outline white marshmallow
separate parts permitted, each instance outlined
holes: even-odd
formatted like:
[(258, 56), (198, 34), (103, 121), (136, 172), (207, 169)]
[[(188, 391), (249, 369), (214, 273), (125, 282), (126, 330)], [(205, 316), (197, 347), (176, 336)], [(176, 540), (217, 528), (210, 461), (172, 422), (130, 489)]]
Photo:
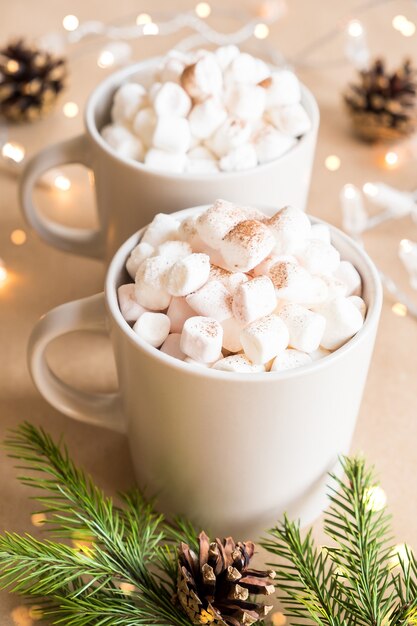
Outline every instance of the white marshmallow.
[(165, 285), (167, 274), (171, 267), (171, 261), (165, 257), (159, 256), (146, 258), (139, 267), (135, 279), (135, 290), (136, 300), (144, 307), (153, 311), (160, 311), (166, 309), (169, 305), (171, 300), (171, 296), (166, 289)]
[(232, 317), (221, 322), (223, 330), (223, 348), (229, 351), (234, 353), (238, 352), (242, 350), (242, 345), (240, 339), (240, 334), (242, 329), (242, 325), (234, 318)]
[(189, 243), (182, 241), (175, 240), (171, 241), (167, 241), (158, 246), (157, 250), (157, 254), (164, 256), (170, 259), (173, 263), (191, 254), (193, 251)]
[(230, 114), (242, 119), (249, 121), (255, 121), (262, 118), (264, 112), (266, 100), (266, 93), (264, 88), (255, 85), (244, 83), (240, 83), (229, 88), (226, 97), (226, 105)]
[(182, 118), (187, 116), (191, 109), (192, 104), (189, 96), (185, 91), (178, 83), (169, 81), (162, 84), (153, 95), (153, 105), (155, 112), (158, 117)]
[(210, 280), (199, 289), (186, 296), (186, 300), (190, 307), (199, 315), (215, 319), (220, 322), (224, 321), (232, 316), (232, 305), (231, 307), (232, 296), (220, 280)]
[(246, 220), (240, 222), (225, 235), (220, 246), (220, 252), (228, 268), (234, 271), (240, 271), (247, 272), (263, 261), (271, 252), (275, 245), (275, 240), (273, 235), (266, 225), (256, 220)]
[(247, 357), (255, 364), (265, 364), (276, 356), (288, 346), (289, 334), (287, 327), (277, 315), (272, 314), (256, 320), (247, 325), (242, 331), (240, 337), (243, 349)]
[(146, 309), (137, 302), (135, 294), (135, 284), (132, 283), (121, 285), (118, 289), (118, 299), (119, 305), (122, 315), (127, 322), (136, 322), (142, 314), (146, 312)]
[(270, 84), (266, 89), (267, 107), (269, 109), (273, 107), (280, 106), (292, 105), (300, 102), (301, 96), (301, 92), (299, 80), (292, 71), (283, 69), (285, 70), (279, 70), (272, 73)]
[(299, 102), (295, 104), (281, 107), (274, 107), (269, 109), (268, 114), (268, 118), (277, 129), (286, 134), (296, 137), (300, 137), (309, 131), (311, 127), (311, 121), (305, 109)]
[(176, 262), (172, 267), (169, 273), (166, 284), (168, 292), (174, 296), (185, 296), (197, 290), (207, 282), (210, 271), (210, 256), (200, 253), (194, 253)]
[(190, 146), (191, 133), (188, 120), (182, 117), (177, 118), (170, 116), (158, 117), (156, 124), (152, 141), (153, 141), (153, 146), (158, 149), (176, 153), (186, 153)]
[(126, 268), (128, 272), (132, 279), (135, 279), (136, 273), (141, 263), (147, 258), (155, 254), (155, 248), (148, 243), (141, 241), (132, 251), (129, 257), (126, 262)]
[(179, 227), (178, 234), (181, 240), (188, 242), (192, 248), (194, 252), (203, 252), (207, 245), (201, 238), (198, 233), (197, 228), (197, 219), (195, 216), (191, 216), (182, 220)]
[(281, 319), (287, 327), (289, 332), (289, 345), (298, 350), (309, 353), (317, 349), (321, 343), (326, 325), (326, 319), (321, 315), (311, 311), (297, 304), (287, 304), (280, 310), (279, 315)]
[(211, 160), (215, 162), (217, 161), (215, 155), (205, 146), (200, 144), (190, 150), (187, 155), (190, 159), (201, 160)]
[(144, 312), (136, 322), (133, 327), (133, 329), (139, 337), (154, 347), (157, 348), (161, 346), (169, 335), (170, 327), (170, 320), (164, 313)]
[(131, 122), (138, 111), (141, 108), (147, 104), (147, 93), (145, 88), (141, 85), (137, 83), (126, 83), (117, 90), (114, 96), (111, 114), (112, 121), (116, 123), (125, 122)]
[(313, 361), (319, 360), (331, 354), (331, 351), (325, 349), (321, 347), (320, 347), (315, 350), (309, 353), (309, 355)]
[(236, 56), (230, 63), (225, 72), (225, 78), (226, 82), (232, 81), (238, 83), (249, 83), (256, 84), (264, 80), (270, 76), (270, 71), (266, 63), (261, 60), (256, 58), (249, 54), (243, 52)]
[(150, 106), (139, 111), (134, 118), (133, 123), (133, 130), (139, 137), (142, 141), (145, 146), (149, 148), (152, 144), (152, 141), (157, 119), (154, 110)]
[(211, 264), (209, 280), (217, 280), (221, 281), (228, 291), (233, 294), (239, 285), (249, 280), (248, 276), (242, 272), (231, 272), (221, 267)]
[(186, 64), (185, 60), (172, 55), (169, 52), (166, 59), (165, 59), (156, 76), (157, 80), (162, 83), (169, 82), (179, 83), (184, 69)]
[(209, 138), (225, 120), (227, 116), (226, 110), (220, 100), (211, 97), (195, 105), (191, 111), (189, 118), (190, 127), (192, 135), (201, 140)]
[(274, 311), (277, 304), (274, 287), (270, 279), (265, 276), (261, 276), (240, 284), (235, 291), (233, 297), (232, 308), (234, 316), (240, 323), (247, 324), (268, 315)]
[(250, 139), (252, 128), (250, 123), (244, 120), (239, 119), (235, 117), (228, 117), (207, 141), (208, 146), (219, 158), (227, 154), (232, 150), (247, 143)]
[(242, 211), (239, 206), (218, 198), (212, 206), (201, 214), (196, 220), (195, 224), (198, 234), (205, 243), (215, 249), (220, 247), (225, 236), (232, 228), (245, 219), (245, 215)]
[(139, 161), (142, 161), (144, 156), (144, 147), (142, 141), (123, 126), (115, 124), (105, 126), (101, 131), (101, 134), (104, 140), (116, 151), (118, 155), (122, 157)]
[(276, 297), (281, 300), (286, 300), (295, 303), (310, 306), (324, 302), (328, 296), (328, 288), (322, 279), (316, 276), (312, 276), (302, 267), (297, 264), (285, 261), (279, 261), (270, 267), (268, 271), (268, 275), (271, 279), (275, 287)]
[(219, 164), (220, 170), (227, 172), (234, 171), (238, 171), (250, 169), (256, 167), (258, 162), (255, 147), (251, 144), (245, 144), (232, 150), (221, 158)]
[(312, 363), (313, 360), (311, 356), (306, 353), (293, 349), (286, 349), (278, 354), (274, 360), (271, 367), (271, 371), (283, 371), (300, 367)]
[(243, 354), (235, 354), (219, 360), (212, 367), (212, 369), (223, 371), (231, 372), (252, 373), (265, 372), (265, 366), (261, 364), (254, 364)]
[(334, 274), (335, 277), (340, 280), (346, 285), (347, 289), (346, 296), (356, 295), (360, 295), (362, 291), (362, 282), (361, 277), (359, 273), (353, 265), (353, 264), (348, 261), (341, 261), (339, 265)]
[(203, 100), (210, 96), (220, 94), (223, 83), (223, 78), (221, 70), (217, 62), (215, 55), (207, 52), (195, 63), (186, 67), (181, 77), (181, 85), (190, 96), (197, 100)]
[(229, 66), (232, 61), (240, 55), (240, 51), (238, 47), (232, 44), (224, 46), (222, 46), (216, 49), (214, 53), (217, 61), (222, 71), (223, 71)]
[(167, 214), (161, 213), (155, 215), (152, 221), (147, 228), (141, 240), (141, 243), (147, 243), (155, 247), (156, 247), (170, 240), (178, 239), (178, 231), (180, 224), (178, 220)]
[(290, 150), (295, 145), (296, 141), (292, 136), (283, 133), (277, 130), (271, 125), (265, 123), (255, 134), (252, 140), (256, 151), (258, 161), (260, 164), (269, 162), (278, 158)]
[(269, 269), (278, 263), (283, 262), (287, 262), (297, 264), (297, 259), (292, 255), (271, 255), (265, 259), (251, 271), (252, 276), (268, 275)]
[(338, 349), (358, 332), (363, 324), (363, 319), (362, 314), (351, 300), (342, 297), (338, 297), (314, 309), (327, 320), (326, 321), (324, 334), (319, 345), (331, 351)]
[(161, 352), (162, 352), (180, 360), (182, 360), (185, 358), (185, 354), (181, 350), (180, 346), (181, 338), (181, 333), (170, 333), (160, 348)]
[(180, 348), (190, 358), (203, 363), (212, 363), (218, 359), (221, 352), (223, 334), (223, 330), (218, 321), (207, 317), (196, 316), (187, 319), (182, 330)]
[(318, 239), (326, 243), (331, 244), (331, 236), (330, 229), (327, 224), (317, 223), (319, 224), (312, 224), (311, 226), (309, 238), (314, 239)]
[(360, 312), (362, 316), (363, 320), (365, 318), (367, 309), (366, 303), (364, 301), (361, 297), (354, 295), (348, 297), (348, 300), (354, 304)]
[(279, 211), (266, 222), (273, 233), (276, 241), (274, 253), (279, 255), (284, 254), (293, 254), (300, 250), (304, 245), (306, 239), (310, 236), (311, 230), (310, 220), (305, 213), (298, 209), (290, 206), (286, 206)]
[(305, 244), (304, 248), (297, 253), (296, 256), (300, 263), (302, 265), (312, 274), (324, 274), (322, 275), (332, 274), (336, 271), (340, 263), (340, 254), (335, 247), (318, 239), (308, 239)]
[(327, 299), (331, 300), (332, 299), (341, 296), (345, 297), (347, 294), (347, 288), (345, 283), (336, 278), (332, 275), (321, 275), (319, 278), (326, 284), (327, 288)]
[(181, 297), (173, 297), (170, 303), (166, 313), (170, 320), (171, 324), (171, 332), (176, 333), (181, 333), (184, 324), (187, 319), (191, 317), (195, 316), (195, 312), (186, 302), (185, 298)]
[(178, 153), (166, 151), (154, 148), (151, 148), (146, 154), (144, 163), (151, 168), (172, 173), (180, 173), (184, 172), (187, 164), (187, 158), (185, 153)]

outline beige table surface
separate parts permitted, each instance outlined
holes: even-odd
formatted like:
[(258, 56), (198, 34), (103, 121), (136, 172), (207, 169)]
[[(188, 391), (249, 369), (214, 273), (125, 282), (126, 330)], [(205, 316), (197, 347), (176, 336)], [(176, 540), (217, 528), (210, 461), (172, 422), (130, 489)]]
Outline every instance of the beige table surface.
[[(100, 291), (103, 280), (103, 269), (99, 263), (70, 256), (47, 246), (31, 232), (24, 246), (13, 246), (9, 234), (16, 228), (26, 228), (19, 211), (16, 180), (0, 173), (0, 256), (6, 263), (11, 277), (0, 291), (0, 440), (9, 429), (25, 419), (42, 425), (55, 436), (63, 434), (74, 458), (92, 474), (99, 485), (111, 491), (132, 485), (133, 475), (124, 437), (71, 421), (47, 405), (34, 388), (26, 367), (25, 353), (28, 336), (37, 318), (55, 305)], [(393, 302), (388, 296), (385, 301), (377, 344), (352, 449), (365, 452), (369, 460), (377, 465), (394, 519), (394, 530), (397, 541), (407, 541), (417, 547), (416, 482), (417, 403), (416, 399), (417, 349), (417, 321), (396, 316), (391, 309)], [(316, 61), (327, 63), (327, 68), (300, 70), (300, 75), (318, 98), (322, 118), (308, 211), (337, 225), (341, 223), (338, 195), (343, 184), (350, 182), (361, 185), (368, 180), (381, 180), (404, 189), (417, 188), (416, 161), (408, 157), (396, 170), (386, 171), (378, 165), (379, 151), (361, 144), (351, 137), (340, 102), (340, 91), (354, 71), (348, 63), (329, 67), (329, 59), (343, 59), (343, 38), (338, 38), (316, 54)], [(74, 12), (82, 20), (98, 18), (110, 20), (143, 11), (168, 10), (193, 7), (193, 2), (119, 0), (115, 3), (92, 0), (0, 0), (0, 41), (19, 33), (34, 38), (60, 27), (63, 15)], [(290, 56), (336, 23), (357, 2), (324, 0), (319, 3), (306, 0), (290, 0), (288, 14), (271, 29), (270, 42)], [(103, 338), (87, 339), (81, 335), (53, 345), (51, 360), (58, 372), (68, 380), (86, 388), (107, 389), (115, 380), (109, 345)], [(416, 49), (417, 34), (406, 39), (391, 27), (393, 15), (402, 13), (417, 21), (417, 7), (410, 2), (391, 1), (362, 15), (374, 54), (386, 53), (392, 63)], [(71, 192), (39, 191), (39, 200), (47, 213), (66, 223), (89, 225), (94, 223), (92, 195), (85, 172), (68, 169), (74, 183)], [(35, 532), (30, 516), (33, 506), (28, 499), (29, 491), (17, 483), (11, 461), (1, 452), (0, 465), (0, 531)], [(51, 142), (75, 135), (82, 129), (82, 115), (70, 120), (64, 117), (61, 105), (46, 121), (10, 129), (10, 138), (23, 143), (29, 155)], [(417, 226), (406, 218), (401, 222), (388, 224), (367, 236), (369, 249), (377, 262), (407, 287), (407, 282), (396, 255), (397, 244), (402, 237), (417, 238)], [(108, 72), (96, 67), (97, 47), (92, 46), (91, 52), (71, 63), (71, 84), (62, 102), (73, 100), (82, 108), (89, 92)], [(3, 593), (0, 597), (0, 626), (30, 626), (31, 622), (15, 608), (21, 604), (19, 598)], [(151, 38), (137, 42), (134, 47), (134, 58), (140, 59), (162, 51), (177, 42), (179, 35), (166, 38)], [(338, 172), (328, 172), (323, 163), (328, 154), (337, 154), (342, 160)], [(244, 4), (243, 0), (225, 2), (231, 8)], [(217, 26), (222, 26), (221, 20), (213, 20)], [(234, 24), (229, 20), (225, 28)]]

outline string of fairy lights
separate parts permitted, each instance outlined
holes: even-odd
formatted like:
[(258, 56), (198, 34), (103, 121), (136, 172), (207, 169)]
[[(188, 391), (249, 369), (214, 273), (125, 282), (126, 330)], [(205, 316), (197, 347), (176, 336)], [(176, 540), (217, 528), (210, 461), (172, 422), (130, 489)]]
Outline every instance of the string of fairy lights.
[[(367, 40), (367, 31), (361, 18), (365, 13), (393, 0), (366, 0), (361, 2), (326, 32), (305, 45), (299, 52), (288, 57), (269, 43), (270, 27), (287, 13), (288, 7), (286, 0), (262, 0), (247, 7), (232, 8), (213, 6), (208, 2), (198, 2), (192, 10), (181, 13), (141, 13), (127, 16), (112, 24), (96, 20), (81, 22), (74, 13), (63, 16), (61, 29), (55, 32), (47, 33), (38, 40), (39, 45), (58, 54), (65, 54), (70, 62), (94, 52), (96, 65), (103, 70), (111, 70), (129, 63), (132, 58), (132, 42), (141, 37), (167, 36), (185, 30), (190, 32), (175, 46), (185, 51), (207, 43), (215, 45), (243, 44), (252, 39), (266, 60), (277, 66), (289, 66), (295, 69), (329, 68), (344, 64), (360, 69), (367, 67), (371, 56)], [(362, 191), (350, 183), (344, 186), (341, 193), (344, 229), (363, 243), (363, 234), (383, 221), (405, 215), (397, 208), (408, 205), (407, 214), (417, 217), (417, 193), (411, 194), (377, 183), (365, 183)], [(26, 150), (23, 144), (9, 138), (9, 130), (4, 124), (0, 129), (0, 169), (18, 178), (26, 159)], [(408, 240), (401, 240), (399, 248), (399, 255), (408, 274), (413, 288), (417, 288), (417, 245)], [(417, 308), (397, 286), (394, 281), (381, 272), (385, 286), (398, 300), (393, 307), (394, 314), (402, 315), (411, 314), (417, 318)], [(55, 168), (43, 176), (39, 184), (47, 189), (60, 193), (71, 193), (72, 180), (62, 172)], [(384, 152), (380, 161), (381, 168), (389, 170), (396, 168), (410, 155), (404, 147), (396, 146)], [(392, 28), (405, 38), (411, 38), (416, 32), (416, 23), (407, 15), (395, 15), (392, 20)], [(342, 56), (324, 61), (314, 60), (315, 54), (337, 37), (341, 40)], [(213, 28), (208, 21), (210, 17), (233, 18), (240, 26), (233, 32), (223, 33)], [(62, 114), (69, 119), (77, 118), (81, 109), (75, 101), (65, 101), (62, 106)], [(336, 172), (343, 165), (338, 154), (329, 154), (324, 161), (324, 167), (330, 172)], [(364, 197), (383, 208), (380, 217), (369, 217), (364, 207)], [(23, 245), (27, 238), (25, 231), (16, 228), (9, 236), (13, 245)], [(0, 287), (7, 282), (8, 274), (5, 263), (0, 258)], [(370, 189), (379, 191), (375, 194), (370, 193)], [(412, 156), (416, 156), (414, 148)]]

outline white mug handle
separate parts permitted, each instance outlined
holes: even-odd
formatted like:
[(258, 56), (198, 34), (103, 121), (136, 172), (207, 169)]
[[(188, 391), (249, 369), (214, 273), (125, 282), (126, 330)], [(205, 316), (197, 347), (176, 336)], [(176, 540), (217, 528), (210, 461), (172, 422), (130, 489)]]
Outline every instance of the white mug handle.
[(60, 336), (74, 331), (83, 330), (94, 332), (108, 333), (104, 294), (102, 293), (90, 297), (64, 304), (53, 309), (41, 318), (34, 328), (30, 337), (28, 347), (28, 361), (29, 369), (35, 384), (42, 396), (55, 408), (69, 417), (120, 432), (125, 432), (125, 422), (122, 411), (119, 393), (90, 393), (75, 389), (62, 381), (51, 371), (46, 359), (46, 350), (51, 341)]
[(69, 227), (57, 223), (41, 214), (33, 202), (33, 190), (39, 178), (48, 170), (60, 165), (78, 163), (91, 169), (91, 151), (86, 135), (81, 135), (72, 139), (48, 147), (38, 153), (29, 160), (22, 174), (19, 187), (20, 203), (24, 216), (27, 221), (45, 241), (62, 250), (83, 256), (100, 259), (104, 259), (104, 238), (101, 230)]

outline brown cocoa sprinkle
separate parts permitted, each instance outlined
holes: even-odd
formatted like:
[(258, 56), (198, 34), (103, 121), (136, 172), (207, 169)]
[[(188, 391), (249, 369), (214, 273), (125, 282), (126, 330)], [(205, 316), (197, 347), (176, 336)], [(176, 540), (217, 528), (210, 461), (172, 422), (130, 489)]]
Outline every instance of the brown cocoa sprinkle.
[(217, 336), (218, 332), (218, 326), (216, 322), (214, 321), (210, 321), (205, 323), (201, 331), (209, 337), (213, 337)]
[(258, 86), (265, 88), (269, 88), (272, 84), (272, 77), (267, 77), (258, 83)]
[(227, 241), (233, 242), (235, 241), (239, 243), (243, 246), (249, 246), (252, 248), (259, 245), (259, 243), (263, 241), (265, 236), (268, 232), (264, 224), (257, 220), (246, 220), (237, 224), (224, 238)]
[(288, 284), (288, 280), (289, 272), (291, 264), (285, 261), (281, 261), (271, 266), (268, 273), (274, 285), (278, 289), (283, 287)]

